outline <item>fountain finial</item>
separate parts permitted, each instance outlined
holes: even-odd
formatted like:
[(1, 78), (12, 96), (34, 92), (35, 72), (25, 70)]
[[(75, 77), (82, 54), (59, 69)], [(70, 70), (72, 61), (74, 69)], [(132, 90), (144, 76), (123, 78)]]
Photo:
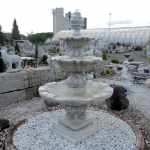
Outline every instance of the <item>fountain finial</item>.
[(81, 13), (77, 10), (72, 14), (71, 23), (71, 28), (75, 31), (72, 33), (76, 36), (79, 36), (80, 35), (80, 31), (82, 22)]

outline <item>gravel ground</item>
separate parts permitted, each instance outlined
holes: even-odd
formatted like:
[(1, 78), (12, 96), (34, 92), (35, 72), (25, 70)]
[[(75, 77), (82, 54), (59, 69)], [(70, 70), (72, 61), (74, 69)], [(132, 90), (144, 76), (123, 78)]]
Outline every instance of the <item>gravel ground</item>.
[[(87, 110), (87, 115), (91, 118), (95, 118), (95, 122), (94, 129), (97, 125), (97, 130), (94, 135), (89, 136), (82, 140), (82, 142), (78, 141), (70, 141), (70, 138), (67, 140), (64, 138), (57, 132), (59, 127), (57, 127), (57, 124), (58, 118), (62, 118), (65, 114), (64, 108), (60, 110), (50, 112), (46, 112), (31, 118), (29, 118), (27, 122), (18, 128), (16, 132), (14, 134), (13, 139), (14, 143), (18, 149), (19, 150), (53, 150), (105, 150), (103, 149), (110, 150), (137, 150), (136, 147), (137, 143), (135, 134), (129, 125), (117, 117), (115, 117), (104, 111), (100, 110), (96, 111), (92, 110)], [(76, 134), (81, 138), (81, 137), (80, 133)], [(73, 135), (77, 135), (75, 134), (72, 132)], [(89, 128), (88, 131), (86, 132), (89, 132)]]
[(4, 118), (8, 119), (14, 124), (19, 121), (22, 120), (23, 120), (33, 115), (41, 112), (46, 111), (45, 105), (44, 104), (41, 98), (37, 97), (36, 97), (31, 100), (24, 101), (17, 103), (12, 104), (7, 107), (0, 108), (0, 118)]
[(144, 146), (143, 150), (150, 150), (150, 120), (145, 117), (145, 115), (140, 111), (136, 109), (134, 109), (131, 105), (128, 109), (120, 111), (113, 111), (107, 108), (105, 104), (104, 104), (100, 106), (92, 106), (93, 108), (97, 110), (98, 109), (102, 109), (110, 112), (111, 113), (112, 113), (124, 120), (127, 121), (127, 122), (132, 124), (135, 129), (135, 130), (139, 130), (141, 133), (144, 139)]
[[(47, 110), (44, 105), (42, 100), (39, 98), (34, 98), (34, 99), (11, 105), (8, 107), (2, 108), (0, 111), (0, 118), (5, 118), (10, 120), (12, 125), (11, 124), (11, 128), (2, 132), (0, 132), (0, 150), (13, 150), (13, 147), (9, 144), (6, 141), (6, 139), (10, 140), (10, 134), (12, 130), (13, 129), (23, 120), (35, 115), (40, 114), (43, 112), (47, 111)], [(105, 104), (91, 106), (92, 108), (97, 110), (101, 109), (111, 112), (109, 113), (113, 113), (123, 119), (127, 121), (132, 123), (134, 125), (135, 129), (140, 130), (143, 136), (145, 145), (144, 148), (144, 150), (150, 150), (150, 119), (148, 115), (147, 116), (147, 112), (150, 112), (148, 107), (146, 107), (146, 103), (144, 100), (147, 100), (149, 104), (149, 102), (148, 99), (142, 99), (143, 103), (145, 103), (145, 105), (143, 106), (142, 104), (142, 107), (136, 107), (135, 104), (138, 103), (137, 106), (139, 105), (138, 101), (132, 104), (131, 102), (131, 106), (126, 110), (120, 111), (121, 112), (108, 110)], [(57, 109), (57, 107), (53, 107), (49, 108), (49, 111), (62, 108), (61, 107), (60, 105)], [(144, 106), (146, 111), (143, 111), (144, 107)], [(146, 114), (146, 115), (144, 114), (145, 112)]]
[[(138, 110), (136, 110), (131, 107), (128, 109), (123, 111), (117, 112), (119, 111), (112, 111), (108, 109), (107, 108), (105, 104), (103, 104), (99, 106), (91, 106), (90, 110), (92, 108), (97, 110), (101, 109), (106, 110), (112, 113), (113, 113), (121, 118), (130, 122), (134, 125), (135, 128), (140, 130), (141, 131), (144, 138), (144, 144), (145, 142), (144, 150), (150, 150), (150, 120), (149, 120)], [(30, 117), (37, 114), (38, 113), (44, 112), (43, 107), (39, 110), (39, 108), (36, 112), (34, 107), (34, 111), (30, 110), (30, 112), (24, 114), (20, 114), (23, 116), (16, 115), (18, 116), (15, 116), (16, 114), (13, 116), (12, 114), (12, 118), (14, 119), (11, 120), (13, 125), (12, 125), (11, 129), (6, 130), (0, 133), (1, 138), (0, 139), (1, 142), (0, 146), (0, 150), (13, 150), (13, 149), (12, 145), (8, 144), (6, 141), (6, 139), (10, 139), (10, 134), (9, 134), (12, 129), (14, 129), (15, 125), (16, 125), (20, 122), (21, 118), (22, 120), (29, 117), (30, 115)], [(41, 101), (39, 104), (39, 100), (40, 99), (35, 99), (32, 101), (28, 101), (25, 106), (25, 104), (19, 103), (21, 104), (16, 104), (16, 108), (20, 106), (23, 108), (24, 106), (26, 109), (26, 105), (30, 105), (30, 106), (38, 103), (41, 107)], [(15, 110), (15, 105), (13, 105), (13, 107), (8, 111), (10, 112), (6, 115), (10, 117), (11, 119), (11, 115), (9, 113), (11, 113), (12, 110)], [(49, 111), (62, 108), (61, 107), (60, 105), (57, 109), (57, 107), (53, 107), (49, 108)]]

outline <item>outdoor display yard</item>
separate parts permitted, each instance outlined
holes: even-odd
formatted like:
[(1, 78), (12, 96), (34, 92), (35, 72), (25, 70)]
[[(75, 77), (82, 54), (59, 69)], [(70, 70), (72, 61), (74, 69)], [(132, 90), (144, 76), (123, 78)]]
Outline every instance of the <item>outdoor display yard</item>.
[[(0, 118), (4, 118), (10, 120), (10, 127), (0, 132), (1, 139), (0, 148), (8, 150), (6, 149), (16, 150), (16, 146), (20, 149), (52, 149), (49, 147), (60, 149), (93, 149), (100, 149), (104, 147), (111, 150), (116, 149), (128, 149), (127, 146), (139, 149), (150, 150), (150, 112), (149, 89), (145, 85), (131, 84), (130, 88), (132, 92), (127, 96), (130, 104), (128, 108), (120, 111), (113, 110), (108, 107), (104, 98), (102, 101), (96, 101), (88, 106), (88, 110), (89, 116), (95, 115), (99, 122), (100, 126), (99, 125), (100, 131), (94, 136), (90, 136), (83, 141), (75, 144), (60, 136), (58, 132), (62, 132), (57, 128), (50, 128), (53, 126), (57, 125), (57, 118), (62, 118), (65, 114), (63, 107), (63, 105), (59, 105), (56, 103), (51, 103), (51, 105), (45, 106), (43, 99), (38, 96), (38, 90), (37, 92), (39, 86), (51, 81), (57, 80), (57, 78), (54, 79), (53, 72), (49, 67), (41, 67), (41, 68), (25, 70), (19, 72), (11, 73), (5, 73), (1, 74), (1, 85), (8, 85), (1, 88), (3, 95), (1, 93)], [(99, 78), (94, 80), (98, 83), (103, 81), (108, 84), (119, 83), (117, 74), (116, 76), (107, 78)], [(16, 96), (17, 89), (20, 89), (20, 93)], [(15, 98), (13, 98), (8, 94), (15, 95)], [(22, 92), (25, 93), (22, 99)], [(12, 79), (13, 80), (8, 80), (8, 77)], [(126, 145), (122, 144), (126, 142)], [(124, 125), (124, 121), (126, 122)], [(30, 136), (30, 140), (28, 139)], [(65, 144), (65, 148), (63, 147)], [(122, 120), (118, 119), (121, 118)]]
[[(129, 54), (125, 54), (125, 60), (121, 63), (117, 65), (111, 64), (103, 67), (102, 57), (88, 56), (83, 53), (83, 49), (88, 45), (91, 39), (82, 35), (80, 31), (82, 22), (82, 15), (77, 11), (72, 14), (71, 23), (72, 30), (70, 36), (62, 38), (67, 52), (62, 56), (54, 56), (48, 61), (55, 62), (60, 66), (62, 73), (60, 78), (49, 62), (49, 68), (45, 67), (39, 67), (35, 69), (23, 69), (13, 73), (11, 67), (9, 71), (0, 75), (0, 118), (6, 118), (4, 119), (0, 119), (0, 148), (3, 150), (150, 150), (150, 117), (149, 84), (149, 80), (144, 84), (134, 84), (132, 77), (133, 69), (138, 75), (143, 68), (138, 68), (141, 63), (137, 62), (129, 62)], [(111, 71), (103, 71), (100, 78), (97, 78), (96, 66), (99, 66), (105, 69), (108, 67)], [(93, 75), (93, 77), (98, 79), (88, 79), (88, 75)], [(14, 63), (9, 60), (10, 67), (13, 64)], [(112, 71), (116, 71), (114, 77)], [(7, 52), (3, 48), (3, 53)], [(148, 68), (145, 72), (149, 72)], [(16, 58), (18, 56), (12, 55)]]

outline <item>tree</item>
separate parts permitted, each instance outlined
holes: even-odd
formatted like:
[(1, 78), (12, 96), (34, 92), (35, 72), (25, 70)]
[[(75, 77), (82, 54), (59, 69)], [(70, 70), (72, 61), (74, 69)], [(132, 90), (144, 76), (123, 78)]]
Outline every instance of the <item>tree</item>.
[(20, 55), (20, 49), (16, 41), (15, 48), (15, 54)]
[(53, 34), (54, 33), (48, 32), (46, 33), (41, 33), (29, 34), (28, 36), (28, 40), (31, 42), (35, 44), (42, 44), (47, 40), (45, 39), (52, 38)]
[(107, 55), (105, 51), (102, 53), (102, 58), (103, 60), (107, 60)]
[(20, 34), (19, 30), (16, 19), (14, 19), (13, 25), (11, 38), (12, 42), (16, 40), (20, 40)]
[(5, 38), (4, 40), (4, 35), (2, 31), (2, 27), (0, 25), (0, 46), (4, 46), (4, 42)]
[(39, 53), (38, 48), (38, 44), (36, 42), (35, 47), (35, 56), (36, 64), (36, 68), (38, 65), (38, 57)]
[(38, 51), (38, 44), (36, 44), (35, 47), (35, 59), (38, 59), (38, 54), (39, 56)]

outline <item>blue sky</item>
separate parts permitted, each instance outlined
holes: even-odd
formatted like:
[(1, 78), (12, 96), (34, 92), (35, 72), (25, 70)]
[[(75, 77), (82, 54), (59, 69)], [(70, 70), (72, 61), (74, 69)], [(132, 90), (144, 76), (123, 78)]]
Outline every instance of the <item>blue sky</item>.
[(78, 9), (81, 11), (82, 15), (88, 18), (88, 28), (93, 28), (108, 27), (109, 13), (110, 12), (112, 13), (111, 18), (112, 22), (122, 22), (127, 20), (130, 21), (130, 24), (120, 24), (114, 25), (111, 27), (122, 26), (135, 26), (150, 25), (150, 1), (148, 0), (0, 0), (0, 23), (2, 26), (4, 32), (11, 32), (12, 24), (14, 18), (16, 18), (18, 23), (19, 27), (21, 33), (25, 34), (33, 32), (35, 33), (38, 32), (51, 32), (52, 30), (53, 25), (52, 20), (52, 9), (58, 7), (63, 7), (65, 11), (65, 12), (72, 11), (72, 12)]

